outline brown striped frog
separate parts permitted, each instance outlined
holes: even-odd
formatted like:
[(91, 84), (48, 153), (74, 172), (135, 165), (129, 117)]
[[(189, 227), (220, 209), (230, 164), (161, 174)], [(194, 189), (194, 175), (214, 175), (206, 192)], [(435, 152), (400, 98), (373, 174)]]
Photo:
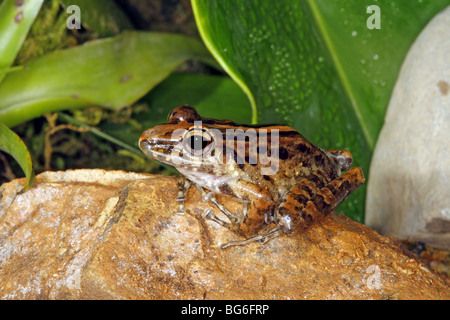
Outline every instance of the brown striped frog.
[[(210, 200), (226, 215), (227, 219), (220, 219), (210, 210), (204, 215), (246, 239), (231, 242), (222, 246), (223, 249), (233, 245), (243, 245), (253, 241), (264, 242), (281, 234), (290, 235), (301, 232), (323, 218), (365, 181), (361, 168), (351, 168), (352, 158), (348, 151), (330, 150), (326, 151), (312, 144), (293, 128), (282, 125), (259, 126), (241, 125), (228, 120), (219, 120), (201, 117), (193, 107), (181, 106), (172, 111), (166, 123), (150, 128), (143, 133), (139, 141), (139, 146), (146, 156), (174, 166), (187, 179), (181, 180), (178, 200), (183, 200), (190, 183), (194, 184), (202, 191), (204, 198)], [(242, 214), (233, 214), (215, 199), (216, 193), (239, 200), (245, 204)]]

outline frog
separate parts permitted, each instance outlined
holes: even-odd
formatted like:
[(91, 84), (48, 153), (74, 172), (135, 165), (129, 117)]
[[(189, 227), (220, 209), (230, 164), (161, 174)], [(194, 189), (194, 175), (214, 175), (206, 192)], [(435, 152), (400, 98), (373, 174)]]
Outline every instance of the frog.
[[(165, 124), (155, 126), (143, 132), (139, 140), (139, 147), (146, 156), (175, 167), (181, 174), (177, 200), (183, 202), (186, 198), (187, 191), (193, 183), (202, 193), (204, 200), (210, 201), (225, 215), (222, 219), (210, 209), (205, 212), (204, 217), (214, 221), (237, 235), (242, 239), (222, 244), (222, 249), (234, 246), (239, 246), (258, 241), (264, 243), (281, 235), (291, 236), (303, 232), (326, 217), (344, 200), (363, 183), (365, 179), (361, 168), (352, 166), (352, 154), (346, 150), (325, 150), (313, 144), (292, 127), (285, 125), (252, 125), (238, 124), (232, 121), (202, 117), (192, 106), (182, 105), (172, 110)], [(233, 213), (215, 199), (218, 194), (243, 202), (242, 213)]]

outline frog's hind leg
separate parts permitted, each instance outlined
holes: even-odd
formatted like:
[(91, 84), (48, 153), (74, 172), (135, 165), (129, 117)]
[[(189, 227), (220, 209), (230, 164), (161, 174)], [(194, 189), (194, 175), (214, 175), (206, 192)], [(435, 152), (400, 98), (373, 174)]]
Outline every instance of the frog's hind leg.
[[(301, 204), (296, 200), (302, 196), (297, 190), (303, 190), (294, 185), (287, 197), (285, 202), (280, 205), (276, 219), (277, 224), (280, 226), (282, 232), (288, 235), (302, 231), (318, 221), (337, 207), (346, 197), (360, 186), (364, 181), (364, 177), (361, 168), (353, 168), (333, 180), (321, 188), (308, 199), (306, 198)], [(295, 204), (299, 205), (296, 208)]]
[(178, 192), (175, 201), (178, 202), (178, 209), (176, 213), (181, 215), (185, 214), (185, 210), (184, 203), (186, 201), (186, 197), (188, 189), (190, 188), (191, 184), (190, 180), (183, 176), (180, 176), (177, 181)]
[(318, 191), (316, 195), (313, 196), (310, 201), (318, 211), (327, 213), (335, 209), (343, 200), (360, 186), (365, 181), (364, 176), (362, 171), (360, 167), (356, 167), (349, 170), (340, 176), (335, 179), (331, 181), (325, 186)]

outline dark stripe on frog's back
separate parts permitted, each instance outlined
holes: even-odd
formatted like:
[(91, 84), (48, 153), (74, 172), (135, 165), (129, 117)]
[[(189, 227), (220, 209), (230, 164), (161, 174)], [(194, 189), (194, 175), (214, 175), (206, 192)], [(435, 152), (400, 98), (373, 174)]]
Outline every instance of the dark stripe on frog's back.
[(260, 129), (264, 129), (268, 130), (277, 129), (280, 133), (285, 132), (291, 134), (300, 135), (300, 133), (294, 129), (288, 126), (278, 125), (255, 125), (237, 124), (231, 121), (225, 120), (202, 119), (202, 124), (206, 126), (204, 127), (217, 129), (225, 132), (226, 129), (234, 129), (232, 130), (240, 129), (244, 130), (250, 129), (254, 129), (257, 131)]
[[(253, 129), (255, 130), (258, 141), (259, 143), (260, 135), (260, 131), (267, 130), (264, 134), (267, 138), (267, 142), (271, 142), (272, 134), (273, 136), (272, 130), (277, 130), (278, 135), (280, 140), (284, 141), (291, 138), (295, 141), (301, 140), (309, 143), (302, 135), (292, 128), (283, 126), (284, 127), (277, 126), (261, 127), (241, 126), (231, 127), (227, 125), (212, 125), (207, 128), (218, 130), (222, 133), (222, 138), (225, 142), (227, 138), (244, 136), (246, 137), (250, 136), (246, 130)], [(229, 131), (227, 137), (227, 130), (233, 130)]]
[[(255, 146), (250, 146), (250, 138), (255, 139), (257, 144), (256, 149), (257, 154), (259, 155), (261, 148), (259, 147), (263, 141), (267, 141), (267, 144), (264, 144), (265, 149), (270, 157), (271, 152), (270, 148), (267, 150), (267, 145), (272, 146), (272, 132), (269, 130), (278, 130), (280, 144), (283, 144), (290, 136), (294, 141), (303, 140), (300, 134), (296, 131), (289, 127), (282, 127), (278, 126), (272, 127), (262, 127), (253, 128), (235, 127), (232, 132), (227, 132), (228, 126), (223, 127), (221, 126), (210, 126), (222, 133), (223, 147), (225, 148), (228, 140), (241, 141), (245, 141), (245, 156), (242, 154), (237, 155), (237, 151), (242, 151), (242, 149), (234, 150), (235, 161), (241, 164), (243, 164), (242, 159), (251, 165), (256, 165), (256, 159), (249, 157), (249, 150), (254, 150)], [(281, 145), (279, 147), (279, 159), (282, 161), (287, 160), (291, 155), (287, 149)], [(260, 142), (260, 129), (265, 129), (268, 131), (264, 133), (264, 140)], [(249, 133), (248, 129), (253, 129), (256, 135), (252, 137)], [(236, 148), (236, 143), (234, 145)], [(238, 162), (239, 158), (240, 162)]]
[[(269, 124), (265, 125), (254, 125), (238, 124), (228, 120), (220, 120), (205, 118), (203, 118), (201, 123), (206, 125), (206, 127), (216, 129), (222, 132), (224, 140), (226, 137), (226, 130), (231, 129), (235, 130), (240, 129), (244, 131), (244, 136), (246, 130), (250, 129), (254, 129), (257, 133), (259, 141), (259, 130), (267, 130), (267, 138), (270, 143), (271, 137), (271, 130), (277, 130), (278, 132), (279, 138), (284, 140), (292, 138), (297, 145), (299, 140), (303, 142), (308, 146), (312, 145), (307, 139), (296, 130), (294, 128), (284, 125)], [(300, 148), (306, 152), (307, 152), (309, 148), (305, 150), (302, 148)]]
[[(266, 145), (262, 145), (259, 140), (259, 131), (263, 129), (267, 130), (267, 145), (271, 146), (272, 135), (270, 131), (274, 129), (278, 130), (279, 140), (279, 170), (285, 172), (287, 170), (292, 177), (296, 168), (292, 168), (292, 164), (296, 164), (301, 165), (304, 169), (298, 178), (305, 177), (311, 173), (306, 168), (316, 169), (316, 164), (320, 167), (326, 167), (328, 172), (324, 172), (332, 177), (338, 176), (332, 171), (336, 169), (331, 161), (334, 161), (322, 150), (315, 146), (301, 135), (297, 130), (287, 126), (243, 126), (237, 125), (231, 128), (227, 125), (218, 124), (215, 122), (208, 127), (216, 129), (222, 132), (222, 137), (224, 144), (224, 152), (227, 139), (235, 138), (242, 141), (245, 135), (246, 141), (245, 145), (246, 155), (244, 160), (244, 164), (238, 165), (242, 170), (245, 164), (247, 171), (253, 176), (260, 174), (261, 166), (250, 165), (248, 154), (249, 148), (248, 135), (245, 134), (247, 129), (254, 129), (257, 134), (257, 138), (258, 146), (257, 151), (259, 156), (260, 150), (267, 150), (270, 157), (270, 150)], [(235, 153), (235, 162), (239, 159), (242, 163), (242, 156)], [(227, 136), (226, 129), (233, 129), (233, 133)], [(270, 179), (265, 179), (266, 183), (270, 183)], [(234, 131), (239, 128), (243, 131)], [(257, 161), (261, 160), (258, 158)]]
[[(267, 135), (265, 135), (267, 141), (267, 145), (271, 146), (272, 142), (272, 134), (270, 130), (278, 130), (279, 141), (280, 145), (279, 150), (279, 160), (284, 161), (289, 159), (302, 158), (311, 158), (311, 152), (317, 153), (316, 154), (314, 159), (320, 164), (325, 164), (327, 158), (323, 152), (302, 136), (299, 132), (292, 128), (287, 126), (246, 126), (236, 125), (236, 127), (230, 128), (234, 130), (227, 135), (227, 129), (230, 129), (229, 125), (217, 125), (217, 123), (213, 123), (212, 125), (207, 127), (213, 128), (222, 132), (222, 138), (225, 145), (227, 140), (231, 138), (242, 141), (245, 136), (246, 140), (246, 150), (248, 150), (248, 142), (249, 135), (246, 133), (246, 129), (254, 129), (256, 132), (256, 137), (258, 144), (258, 153), (263, 146), (265, 151), (267, 149), (270, 156), (270, 147), (268, 150), (266, 145), (260, 145), (260, 137), (259, 133), (261, 129), (267, 130)], [(305, 162), (303, 166), (308, 165)]]

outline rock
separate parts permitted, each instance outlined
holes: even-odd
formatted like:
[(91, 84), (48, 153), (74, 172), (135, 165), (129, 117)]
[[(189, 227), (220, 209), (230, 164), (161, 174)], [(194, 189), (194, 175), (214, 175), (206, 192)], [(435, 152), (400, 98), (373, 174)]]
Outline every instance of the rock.
[(388, 108), (384, 125), (379, 136), (372, 160), (369, 176), (366, 206), (366, 224), (384, 234), (394, 236), (401, 239), (409, 238), (426, 242), (429, 246), (450, 250), (450, 31), (450, 6), (437, 15), (422, 32), (411, 48), (403, 65)]
[[(175, 214), (177, 187), (175, 177), (127, 173), (119, 171), (87, 170), (76, 170), (63, 172), (48, 172), (38, 175), (36, 186), (24, 194), (17, 194), (25, 182), (22, 178), (0, 186), (0, 299), (450, 299), (450, 287), (447, 279), (431, 270), (404, 249), (399, 243), (341, 215), (334, 213), (302, 234), (290, 237), (282, 236), (263, 244), (257, 243), (222, 250), (219, 245), (239, 238), (216, 223), (202, 218), (202, 211), (213, 207), (203, 202), (197, 188), (189, 189), (186, 215)], [(218, 197), (231, 211), (243, 209), (238, 202)]]

